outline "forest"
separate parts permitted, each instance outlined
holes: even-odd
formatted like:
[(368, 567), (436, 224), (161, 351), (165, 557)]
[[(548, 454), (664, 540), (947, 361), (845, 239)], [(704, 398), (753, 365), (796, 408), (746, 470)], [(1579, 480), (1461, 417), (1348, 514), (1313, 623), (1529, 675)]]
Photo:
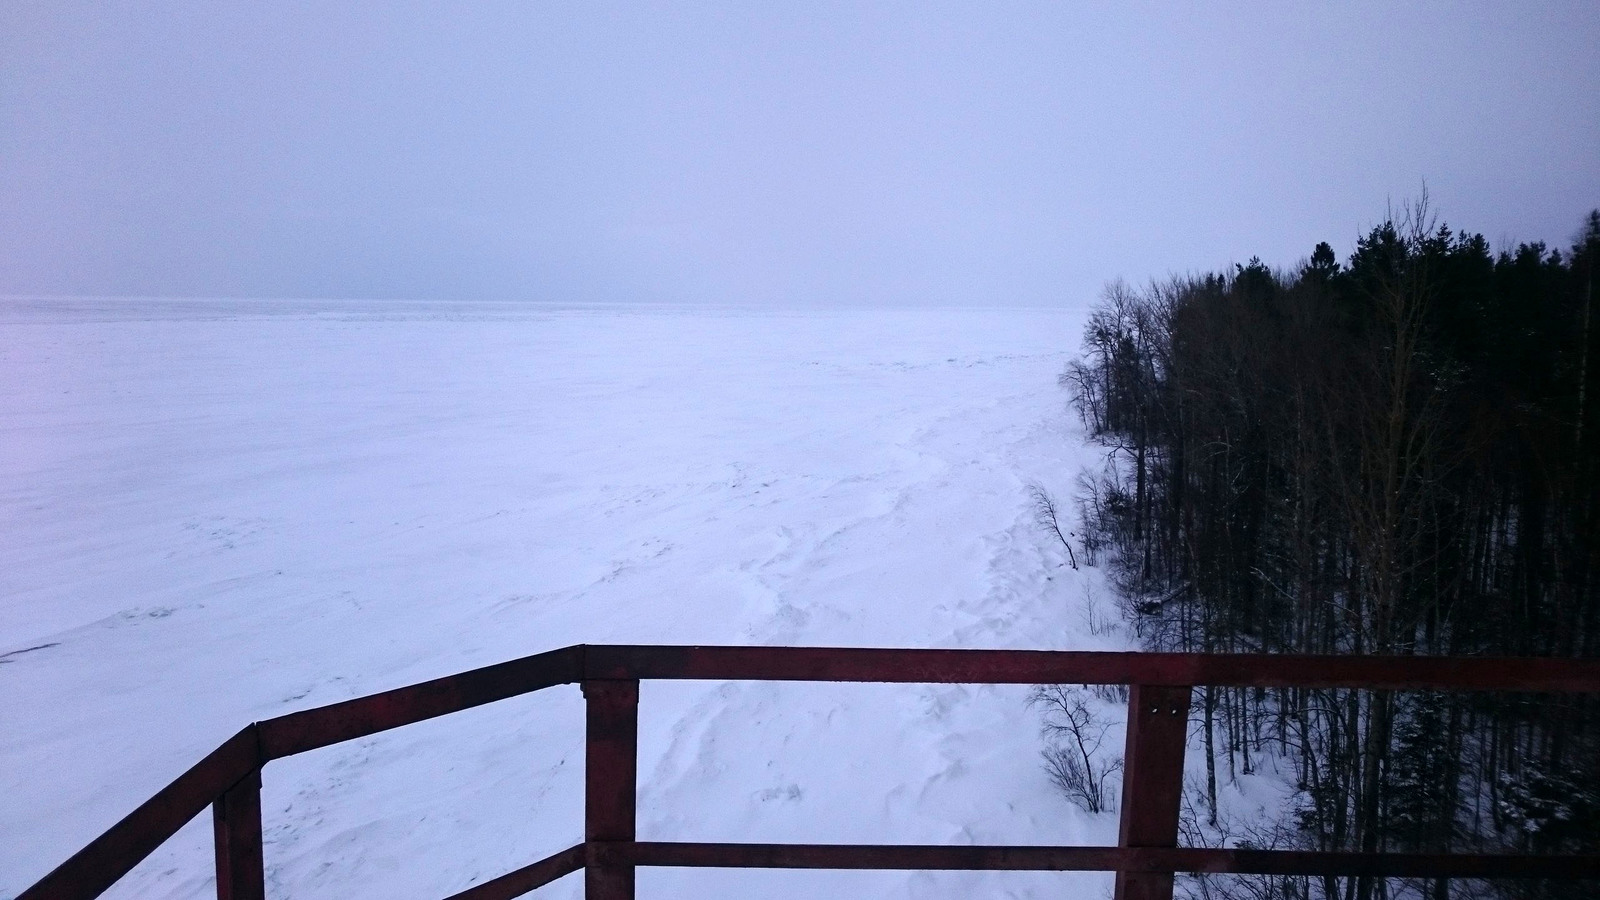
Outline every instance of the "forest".
[[(1369, 229), (1343, 264), (1326, 242), (1289, 271), (1253, 260), (1228, 272), (1109, 287), (1086, 327), (1082, 357), (1061, 375), (1077, 413), (1106, 451), (1104, 470), (1083, 477), (1078, 491), (1082, 552), (1110, 571), (1125, 611), (1149, 648), (1168, 651), (1491, 656), (1594, 656), (1600, 653), (1600, 452), (1594, 270), (1600, 250), (1600, 210), (1583, 219), (1569, 248), (1528, 243), (1495, 253), (1483, 236), (1441, 225), (1424, 196)], [(1254, 837), (1325, 850), (1596, 852), (1600, 842), (1600, 698), (1219, 688), (1197, 690), (1195, 724), (1202, 733), (1207, 772), (1191, 806), (1199, 827), (1217, 826), (1217, 785), (1272, 760), (1298, 787), (1292, 820), (1279, 834)], [(1306, 899), (1600, 896), (1600, 885), (1532, 881), (1491, 883), (1330, 877), (1242, 879), (1191, 885), (1199, 894)]]

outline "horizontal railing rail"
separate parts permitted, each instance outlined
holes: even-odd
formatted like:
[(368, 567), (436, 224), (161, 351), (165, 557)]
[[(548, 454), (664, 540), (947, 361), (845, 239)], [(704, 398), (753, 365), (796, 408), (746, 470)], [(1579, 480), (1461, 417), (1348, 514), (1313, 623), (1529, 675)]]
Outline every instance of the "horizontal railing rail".
[[(262, 767), (274, 760), (562, 684), (581, 684), (587, 703), (585, 842), (455, 895), (450, 900), (513, 898), (580, 869), (586, 871), (586, 896), (600, 900), (631, 898), (638, 866), (769, 868), (1115, 871), (1118, 898), (1170, 898), (1175, 872), (1457, 878), (1600, 878), (1600, 855), (1370, 853), (1177, 847), (1178, 813), (1191, 691), (1199, 685), (1542, 693), (1600, 693), (1600, 660), (1500, 658), (1375, 657), (1000, 650), (577, 645), (258, 722), (247, 726), (18, 897), (22, 900), (93, 898), (101, 894), (208, 806), (212, 807), (218, 896), (222, 900), (259, 900), (265, 896), (260, 795)], [(745, 844), (635, 841), (638, 683), (643, 680), (740, 680), (886, 683), (1121, 684), (1131, 686), (1118, 847)]]

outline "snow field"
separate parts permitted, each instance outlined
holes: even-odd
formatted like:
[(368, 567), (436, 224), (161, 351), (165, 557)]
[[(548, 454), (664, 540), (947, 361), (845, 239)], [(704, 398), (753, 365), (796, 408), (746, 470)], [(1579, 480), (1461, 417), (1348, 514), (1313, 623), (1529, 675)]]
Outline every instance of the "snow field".
[[(247, 722), (578, 642), (1124, 649), (1126, 636), (1089, 634), (1080, 604), (1099, 573), (1065, 568), (1059, 546), (1034, 526), (1023, 485), (1036, 478), (1066, 501), (1081, 466), (1093, 461), (1054, 381), (1081, 335), (1082, 310), (973, 310), (776, 313), (723, 309), (549, 308), (500, 303), (0, 302), (0, 655), (0, 897), (13, 896)], [(1114, 843), (1115, 815), (1087, 816), (1054, 794), (1039, 764), (1038, 713), (1025, 708), (1026, 687), (645, 683), (641, 703), (639, 832), (643, 839), (943, 843)], [(268, 891), (275, 897), (443, 897), (581, 839), (582, 709), (577, 687), (558, 688), (273, 763), (264, 774)], [(1097, 896), (1111, 884), (1105, 874), (640, 871), (640, 896)], [(210, 825), (201, 817), (115, 888), (112, 897), (193, 898), (211, 891)], [(534, 896), (580, 897), (582, 879), (571, 876)]]

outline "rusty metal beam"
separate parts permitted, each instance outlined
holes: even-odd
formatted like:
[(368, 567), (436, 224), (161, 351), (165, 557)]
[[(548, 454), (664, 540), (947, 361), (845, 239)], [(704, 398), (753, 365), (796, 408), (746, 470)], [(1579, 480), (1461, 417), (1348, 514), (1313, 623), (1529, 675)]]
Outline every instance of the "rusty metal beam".
[[(583, 681), (582, 689), (586, 700), (585, 841), (631, 842), (635, 839), (637, 786), (637, 728), (639, 689), (638, 681)], [(635, 868), (626, 862), (589, 860), (586, 868), (585, 897), (589, 900), (635, 900)]]
[(581, 680), (583, 647), (576, 645), (384, 692), (273, 718), (259, 723), (262, 750), (265, 760), (280, 758), (546, 688)]
[(672, 842), (590, 842), (590, 864), (624, 864), (657, 867), (764, 868), (859, 870), (926, 870), (1111, 871), (1127, 861), (1125, 853), (1116, 847), (1081, 847), (792, 844)]
[(589, 844), (590, 864), (660, 867), (763, 868), (854, 870), (1091, 871), (1171, 872), (1300, 875), (1326, 874), (1407, 877), (1600, 879), (1600, 855), (1536, 856), (1465, 854), (1357, 853), (1311, 851), (1190, 848), (1135, 848), (1092, 846), (859, 845), (668, 842), (595, 842)]
[(102, 893), (230, 788), (259, 769), (261, 762), (255, 726), (244, 728), (61, 865), (18, 896), (17, 900), (86, 900)]
[(261, 805), (261, 776), (258, 768), (226, 791), (212, 804), (214, 841), (216, 865), (216, 891), (218, 900), (265, 900)]
[[(1128, 848), (1176, 848), (1182, 791), (1189, 708), (1192, 688), (1138, 684), (1131, 687), (1129, 698), (1119, 830), (1119, 845)], [(1114, 900), (1172, 900), (1174, 884), (1172, 872), (1143, 872), (1124, 870), (1117, 872)]]
[(1600, 692), (1600, 659), (1564, 659), (1232, 654), (1003, 650), (945, 650), (788, 647), (590, 645), (585, 655), (584, 678), (804, 681), (902, 683), (1108, 683), (1180, 686), (1194, 685), (1421, 690), (1580, 693)]
[(453, 895), (445, 900), (509, 900), (584, 868), (586, 859), (586, 845), (579, 844), (545, 858), (539, 861)]
[(1431, 878), (1600, 879), (1600, 854), (1559, 856), (1547, 855), (1377, 853), (1180, 848), (1173, 850), (1149, 851), (1150, 856), (1136, 861), (1138, 866), (1196, 873), (1229, 873), (1279, 875), (1320, 875)]

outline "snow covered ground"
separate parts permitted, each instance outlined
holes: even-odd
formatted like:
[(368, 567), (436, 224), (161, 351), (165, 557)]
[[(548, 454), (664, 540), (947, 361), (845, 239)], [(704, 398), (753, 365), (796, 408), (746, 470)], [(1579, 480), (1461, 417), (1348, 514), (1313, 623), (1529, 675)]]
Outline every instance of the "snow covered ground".
[[(773, 312), (722, 309), (552, 308), (498, 304), (0, 300), (0, 897), (13, 896), (247, 722), (577, 642), (728, 643), (934, 647), (1123, 648), (1126, 638), (1088, 633), (1080, 601), (1098, 573), (1073, 571), (1031, 520), (1024, 483), (1037, 479), (1066, 499), (1081, 466), (1092, 458), (1054, 380), (1080, 339), (1083, 310)], [(1059, 798), (1040, 769), (1038, 719), (1020, 687), (647, 683), (641, 697), (640, 834), (643, 839), (965, 843), (1114, 843), (1115, 814), (1090, 817)], [(271, 764), (263, 788), (269, 892), (273, 897), (439, 897), (509, 870), (581, 839), (581, 705), (577, 688), (566, 686)], [(814, 897), (1100, 896), (1111, 882), (1102, 875), (644, 870), (639, 895)], [(202, 816), (114, 889), (113, 896), (200, 898), (212, 890), (208, 821)], [(570, 876), (534, 896), (579, 897), (582, 879)]]

